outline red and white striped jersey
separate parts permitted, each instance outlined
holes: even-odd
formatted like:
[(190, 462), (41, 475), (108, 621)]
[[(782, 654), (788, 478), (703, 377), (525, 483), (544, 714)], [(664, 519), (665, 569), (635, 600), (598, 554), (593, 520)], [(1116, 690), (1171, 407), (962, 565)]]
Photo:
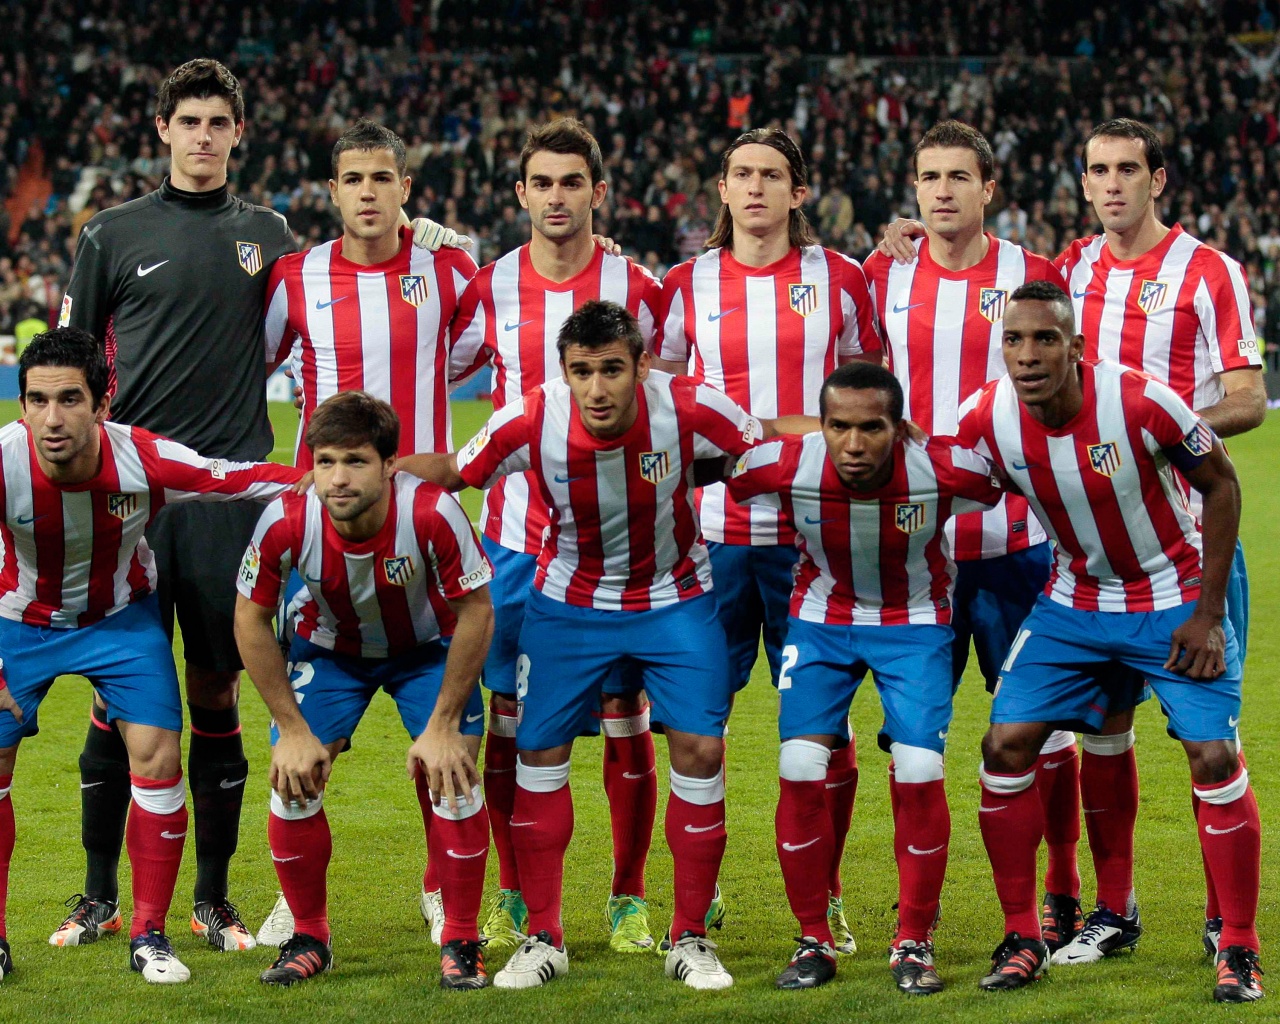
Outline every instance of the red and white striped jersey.
[[(754, 415), (768, 419), (791, 415), (818, 415), (818, 397), (825, 377), (840, 363), (880, 349), (865, 277), (859, 263), (834, 251), (815, 245), (793, 248), (784, 258), (758, 269), (738, 262), (727, 248), (714, 248), (672, 269), (663, 280), (663, 334), (657, 353), (663, 359), (689, 363), (693, 378), (716, 387)], [(726, 500), (725, 485), (718, 483), (702, 489), (699, 500), (702, 528), (708, 540), (738, 544), (776, 545), (794, 543), (795, 533), (767, 506), (741, 506)]]
[(757, 446), (740, 459), (728, 484), (729, 495), (736, 501), (774, 508), (796, 529), (799, 556), (789, 614), (805, 621), (842, 625), (950, 624), (955, 567), (943, 527), (953, 514), (992, 507), (1004, 494), (992, 477), (991, 464), (974, 452), (935, 438), (922, 445), (909, 440), (895, 445), (893, 475), (887, 484), (875, 490), (856, 491), (844, 485), (830, 459), (822, 433), (816, 432), (801, 436), (788, 436)]
[(615, 610), (648, 610), (707, 593), (712, 585), (708, 554), (700, 531), (693, 498), (693, 464), (696, 459), (741, 455), (763, 435), (762, 423), (715, 389), (653, 370), (638, 389), (639, 416), (622, 437), (607, 441), (594, 438), (585, 428), (567, 383), (559, 377), (497, 411), (483, 430), (457, 453), (459, 472), (470, 486), (482, 488), (504, 475), (530, 470), (550, 513), (549, 537), (540, 552), (534, 585), (548, 597), (576, 606)]
[(155, 560), (143, 536), (147, 526), (165, 504), (197, 500), (224, 501), (240, 498), (269, 501), (287, 490), (304, 474), (295, 468), (266, 463), (242, 463), (206, 458), (180, 444), (137, 427), (107, 421), (100, 429), (101, 463), (98, 473), (85, 483), (61, 485), (50, 480), (39, 466), (32, 437), (25, 423), (19, 420), (0, 429), (0, 587), (0, 615), (29, 625), (72, 629), (94, 623), (153, 593), (156, 585)]
[[(918, 259), (902, 266), (877, 251), (868, 258), (865, 268), (888, 358), (887, 364), (904, 388), (905, 416), (933, 436), (954, 434), (961, 404), (984, 385), (1006, 373), (1001, 351), (1003, 316), (1010, 294), (1027, 281), (1046, 279), (1061, 284), (1061, 277), (1048, 260), (988, 234), (988, 252), (980, 263), (963, 271), (946, 270), (931, 258), (927, 237), (917, 242)], [(1046, 541), (1046, 535), (1020, 495), (1011, 494), (992, 510), (958, 516), (950, 527), (953, 556), (961, 561), (1002, 556)]]
[(362, 389), (390, 403), (402, 420), (399, 455), (452, 450), (450, 406), (448, 400), (448, 327), (457, 307), (460, 293), (477, 269), (465, 250), (445, 247), (434, 253), (414, 246), (410, 230), (403, 228), (399, 254), (384, 263), (365, 266), (344, 258), (342, 238), (279, 259), (271, 268), (266, 311), (266, 361), (273, 366), (288, 356), (294, 376), (303, 388), (303, 407), (295, 449), (295, 463), (311, 469), (311, 454), (302, 441), (311, 415), (321, 402), (340, 391)]
[[(560, 329), (571, 313), (590, 300), (611, 300), (636, 315), (647, 345), (653, 349), (659, 328), (657, 317), (661, 298), (660, 284), (640, 265), (597, 249), (587, 267), (571, 279), (557, 283), (543, 277), (532, 266), (528, 243), (480, 270), (463, 294), (452, 332), (451, 379), (459, 382), (490, 363), (493, 372), (492, 399), (495, 411), (561, 374), (556, 344)], [(516, 476), (500, 479), (485, 493), (482, 517), (484, 534), (510, 550), (536, 554), (541, 550), (549, 513), (531, 476)]]
[(1224, 394), (1218, 373), (1263, 365), (1252, 319), (1252, 309), (1245, 272), (1237, 261), (1192, 237), (1176, 224), (1156, 247), (1132, 260), (1117, 260), (1101, 235), (1073, 242), (1055, 261), (1068, 281), (1078, 328), (1085, 337), (1085, 359), (1109, 359), (1142, 371), (1169, 385), (1192, 409), (1203, 409), (1220, 401)]
[(1083, 610), (1142, 612), (1174, 607), (1198, 598), (1201, 578), (1201, 537), (1166, 451), (1182, 446), (1193, 455), (1204, 455), (1212, 445), (1213, 434), (1172, 390), (1153, 378), (1110, 361), (1080, 364), (1085, 404), (1065, 428), (1049, 430), (1026, 413), (1007, 375), (970, 398), (962, 412), (958, 440), (997, 462), (1027, 499), (1056, 542), (1056, 562), (1047, 592), (1053, 601)]
[(449, 492), (401, 472), (393, 477), (391, 502), (384, 526), (376, 536), (362, 543), (345, 540), (336, 531), (322, 502), (312, 490), (302, 496), (288, 494), (271, 503), (262, 515), (241, 566), (237, 583), (240, 594), (264, 607), (276, 608), (291, 569), (297, 569), (305, 584), (288, 606), (298, 636), (338, 654), (366, 658), (391, 658), (454, 632), (457, 620), (447, 604), (492, 581), (493, 571), (462, 508)]

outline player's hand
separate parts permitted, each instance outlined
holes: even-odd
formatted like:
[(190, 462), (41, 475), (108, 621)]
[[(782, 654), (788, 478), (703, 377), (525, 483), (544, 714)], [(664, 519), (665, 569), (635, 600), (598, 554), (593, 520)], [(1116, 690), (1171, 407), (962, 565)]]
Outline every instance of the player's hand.
[(921, 427), (910, 420), (906, 420), (906, 432), (909, 439), (919, 444), (925, 444), (928, 440), (928, 435)]
[(622, 250), (621, 245), (617, 243), (611, 238), (595, 234), (593, 234), (592, 239), (595, 244), (607, 253), (616, 256), (622, 255)]
[(1225, 670), (1225, 635), (1219, 618), (1194, 613), (1172, 633), (1170, 653), (1164, 667), (1194, 680), (1211, 680), (1221, 675)]
[(428, 218), (419, 218), (412, 221), (413, 241), (416, 247), (435, 252), (444, 247), (452, 247), (470, 251), (474, 244), (473, 239)]
[(314, 473), (309, 471), (292, 487), (292, 493), (300, 496), (305, 494), (311, 487), (314, 481)]
[(887, 225), (882, 239), (877, 246), (878, 251), (902, 264), (912, 263), (916, 258), (917, 253), (911, 239), (925, 236), (926, 230), (925, 225), (919, 221), (902, 218), (898, 218)]
[(438, 803), (443, 799), (451, 811), (456, 812), (460, 803), (469, 804), (473, 788), (480, 784), (480, 777), (463, 737), (457, 728), (434, 728), (430, 725), (412, 744), (407, 754), (406, 767), (409, 778), (414, 779), (420, 771), (427, 781), (433, 800)]
[(300, 384), (295, 384), (292, 390), (293, 402), (295, 409), (301, 412), (304, 404), (303, 389)]
[(272, 750), (269, 780), (271, 786), (286, 802), (295, 801), (304, 806), (320, 796), (332, 770), (332, 761), (329, 751), (308, 729), (305, 733), (282, 733)]
[(9, 712), (17, 722), (21, 723), (23, 719), (23, 712), (13, 696), (4, 679), (2, 671), (0, 674), (0, 712)]

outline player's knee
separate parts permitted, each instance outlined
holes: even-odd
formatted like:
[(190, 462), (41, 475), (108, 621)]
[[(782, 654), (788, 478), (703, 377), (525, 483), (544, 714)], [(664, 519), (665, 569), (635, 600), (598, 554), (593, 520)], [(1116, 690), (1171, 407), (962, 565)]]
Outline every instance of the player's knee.
[(895, 781), (899, 784), (918, 784), (939, 781), (944, 778), (944, 759), (941, 753), (925, 748), (895, 742), (890, 744), (890, 752), (893, 760)]
[(825, 779), (831, 757), (831, 749), (824, 744), (805, 739), (790, 739), (782, 742), (779, 757), (779, 774), (781, 779), (791, 782), (817, 782)]
[(1122, 735), (1131, 731), (1133, 726), (1135, 709), (1131, 707), (1111, 712), (1106, 716), (1101, 731), (1104, 736)]
[(603, 695), (601, 699), (601, 713), (610, 716), (637, 716), (644, 712), (648, 705), (648, 699), (642, 690), (629, 694), (621, 694)]
[(0, 749), (0, 775), (12, 775), (15, 767), (16, 761), (17, 745), (8, 748)]
[(1043, 729), (1005, 723), (996, 723), (991, 726), (982, 741), (983, 766), (986, 770), (1002, 774), (1010, 774), (1028, 771), (1036, 759), (1043, 740)]
[(180, 733), (170, 730), (147, 726), (141, 726), (129, 723), (122, 730), (129, 757), (129, 767), (132, 774), (154, 779), (169, 779), (181, 773), (181, 756)]
[[(1183, 742), (1189, 759), (1193, 783), (1197, 786), (1217, 786), (1226, 782), (1236, 775), (1240, 765), (1237, 749), (1234, 742), (1225, 740), (1198, 743)], [(1241, 790), (1247, 785), (1247, 771), (1239, 773), (1244, 780)], [(1228, 802), (1236, 797), (1231, 797), (1222, 802)]]
[(667, 730), (670, 761), (673, 771), (687, 777), (710, 780), (722, 770), (724, 755), (724, 742), (721, 736), (704, 736)]
[(518, 711), (518, 702), (514, 696), (507, 696), (491, 691), (490, 698), (490, 709), (493, 713), (509, 717), (516, 716)]

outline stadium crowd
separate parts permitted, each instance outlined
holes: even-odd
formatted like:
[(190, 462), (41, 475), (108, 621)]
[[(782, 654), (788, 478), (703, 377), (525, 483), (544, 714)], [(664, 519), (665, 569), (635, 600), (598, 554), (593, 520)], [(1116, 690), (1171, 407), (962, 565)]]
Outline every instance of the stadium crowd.
[[(978, 126), (996, 145), (998, 193), (989, 210), (992, 231), (1047, 256), (1097, 227), (1080, 191), (1078, 141), (1096, 121), (1125, 114), (1147, 119), (1164, 134), (1171, 182), (1158, 213), (1241, 260), (1249, 274), (1258, 326), (1274, 366), (1280, 351), (1280, 284), (1280, 137), (1273, 0), (1205, 6), (1174, 1), (1105, 11), (1100, 4), (945, 3), (932, 23), (910, 29), (903, 2), (866, 8), (833, 3), (751, 2), (743, 9), (713, 0), (680, 5), (583, 3), (541, 6), (495, 0), (423, 13), (421, 4), (249, 3), (180, 4), (138, 20), (132, 0), (78, 2), (71, 17), (49, 1), (18, 6), (0, 47), (0, 197), (8, 195), (36, 139), (53, 189), (47, 203), (12, 215), (0, 208), (0, 333), (22, 318), (54, 314), (69, 273), (76, 234), (93, 213), (155, 189), (168, 165), (154, 134), (152, 96), (164, 71), (200, 48), (225, 53), (245, 85), (249, 128), (229, 167), (236, 194), (283, 212), (307, 245), (331, 237), (339, 225), (325, 186), (332, 143), (351, 119), (364, 114), (391, 125), (408, 140), (412, 214), (431, 216), (476, 238), (481, 264), (528, 239), (529, 226), (510, 185), (527, 125), (557, 114), (577, 113), (601, 140), (611, 192), (595, 223), (657, 273), (700, 252), (717, 213), (718, 154), (742, 128), (777, 123), (801, 140), (813, 169), (808, 211), (825, 244), (863, 259), (889, 219), (915, 213), (908, 144), (933, 122), (954, 116)], [(558, 58), (530, 39), (558, 39)]]

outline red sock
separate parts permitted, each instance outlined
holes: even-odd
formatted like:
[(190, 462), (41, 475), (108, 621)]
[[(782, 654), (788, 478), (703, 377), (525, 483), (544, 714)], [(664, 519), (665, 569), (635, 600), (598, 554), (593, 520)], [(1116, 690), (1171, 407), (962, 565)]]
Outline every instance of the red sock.
[(842, 896), (841, 864), (854, 808), (859, 773), (856, 760), (856, 749), (852, 736), (847, 746), (832, 751), (824, 787), (825, 802), (831, 819), (834, 837), (829, 873), (828, 888), (831, 896)]
[(286, 819), (273, 812), (268, 816), (268, 841), (281, 888), (293, 913), (295, 934), (307, 934), (328, 943), (331, 937), (327, 913), (327, 870), (332, 854), (332, 837), (325, 812), (323, 808), (307, 818)]
[(645, 894), (645, 870), (656, 814), (657, 792), (655, 753), (647, 710), (635, 715), (603, 715), (602, 722), (605, 735), (603, 777), (612, 828), (614, 869), (611, 893), (615, 895), (632, 895), (643, 898)]
[[(126, 824), (126, 845), (132, 869), (132, 889), (134, 905), (130, 933), (133, 939), (151, 929), (164, 931), (181, 861), (188, 822), (185, 793), (181, 775), (162, 781), (146, 779), (130, 773), (134, 793)], [(181, 803), (172, 811), (147, 810), (142, 804), (154, 800), (164, 803), (171, 799), (181, 799)]]
[(0, 776), (0, 791), (4, 791), (4, 796), (0, 798), (0, 938), (7, 937), (6, 915), (8, 886), (10, 865), (15, 845), (16, 830), (14, 812), (9, 791), (12, 785), (12, 774)]
[[(1227, 782), (1215, 787), (1199, 787), (1200, 803), (1197, 819), (1199, 837), (1204, 858), (1212, 874), (1223, 923), (1219, 947), (1222, 951), (1237, 944), (1258, 952), (1259, 943), (1256, 927), (1256, 916), (1260, 884), (1260, 820), (1256, 800), (1242, 766)], [(1205, 795), (1239, 782), (1242, 778), (1245, 782), (1244, 794), (1226, 804), (1210, 803)]]
[(820, 781), (793, 781), (780, 778), (780, 795), (775, 817), (776, 845), (789, 903), (800, 927), (800, 934), (829, 944), (833, 941), (827, 918), (828, 893), (821, 881), (831, 862), (835, 839), (825, 783)]
[(1040, 754), (1036, 764), (1036, 786), (1044, 808), (1045, 826), (1045, 841), (1048, 853), (1045, 886), (1047, 892), (1079, 898), (1080, 882), (1077, 859), (1077, 849), (1080, 836), (1080, 760), (1075, 745), (1049, 754)]
[(423, 891), (429, 893), (441, 890), (440, 874), (437, 860), (432, 854), (432, 824), (434, 816), (431, 812), (429, 789), (423, 776), (420, 774), (415, 777), (415, 788), (423, 816), (424, 830), (427, 858), (423, 876)]
[[(1221, 917), (1219, 902), (1208, 861), (1202, 849), (1202, 863), (1206, 885), (1205, 917), (1206, 921)], [(1193, 784), (1191, 798), (1193, 815), (1198, 821), (1200, 800), (1196, 793)], [(1237, 756), (1238, 764), (1242, 767), (1247, 767), (1243, 750), (1238, 750)]]
[(1080, 782), (1085, 821), (1097, 879), (1097, 901), (1117, 913), (1126, 914), (1133, 891), (1133, 841), (1138, 809), (1138, 778), (1135, 752), (1131, 746), (1119, 754), (1098, 754), (1086, 748), (1081, 759)]
[(425, 778), (420, 773), (414, 780), (427, 829), (430, 863), (437, 866), (445, 915), (441, 939), (442, 944), (458, 939), (475, 941), (479, 939), (478, 918), (483, 896), (489, 841), (489, 820), (478, 785), (471, 793), (472, 804), (461, 808), (472, 813), (460, 818), (438, 812), (433, 804)]
[[(1004, 913), (1006, 933), (1015, 932), (1022, 936), (1040, 938), (1040, 923), (1037, 888), (1037, 851), (1043, 836), (1043, 808), (1031, 774), (1025, 777), (984, 772), (979, 811), (979, 825), (993, 872), (996, 890)], [(1015, 784), (1023, 778), (1027, 778), (1028, 786), (1017, 793), (1008, 791), (1010, 784)], [(988, 780), (997, 783), (1002, 792), (994, 791), (988, 787)]]
[(666, 839), (673, 858), (674, 880), (674, 904), (672, 934), (678, 940), (685, 932), (706, 936), (705, 915), (713, 897), (727, 840), (724, 799), (705, 805), (690, 803), (676, 794), (673, 786), (666, 809), (665, 824)]
[(519, 883), (513, 887), (521, 890), (529, 913), (529, 935), (547, 931), (556, 947), (563, 946), (562, 897), (565, 854), (573, 833), (574, 815), (570, 787), (566, 784), (551, 792), (536, 792), (517, 786), (511, 836), (519, 869)]
[(513, 811), (516, 793), (516, 770), (515, 715), (499, 712), (491, 702), (489, 728), (486, 737), (483, 774), (485, 801), (489, 817), (492, 836), (499, 863), (499, 886), (505, 889), (518, 890), (520, 886), (516, 855), (509, 824)]
[(895, 819), (894, 847), (899, 876), (899, 928), (894, 940), (905, 939), (922, 942), (927, 939), (936, 915), (947, 862), (951, 823), (943, 779), (927, 782), (897, 784), (899, 812)]

